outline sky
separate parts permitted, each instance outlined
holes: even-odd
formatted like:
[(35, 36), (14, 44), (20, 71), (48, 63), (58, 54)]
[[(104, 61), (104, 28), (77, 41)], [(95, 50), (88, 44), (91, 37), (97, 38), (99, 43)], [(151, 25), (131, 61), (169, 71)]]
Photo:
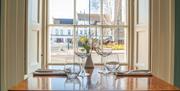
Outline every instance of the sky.
[[(75, 0), (49, 0), (49, 23), (52, 24), (53, 22), (53, 18), (60, 18), (73, 19), (74, 17), (74, 2)], [(88, 13), (89, 11), (89, 0), (76, 0), (76, 11), (78, 13)], [(123, 17), (127, 17), (126, 10), (126, 5), (127, 4), (123, 4), (123, 8), (124, 7), (122, 12)], [(100, 10), (99, 9), (91, 8), (91, 13), (95, 12), (96, 13), (100, 13)], [(96, 2), (100, 4), (100, 0), (91, 0), (92, 3), (92, 1), (96, 3)], [(122, 0), (123, 3), (125, 3), (126, 0)], [(126, 18), (123, 18), (123, 21), (126, 21)], [(112, 20), (113, 18), (113, 14), (114, 14), (112, 11)], [(106, 0), (108, 1), (110, 0)]]
[[(75, 0), (49, 0), (49, 14), (50, 22), (54, 21), (51, 19), (56, 18), (69, 18), (73, 19), (74, 15), (74, 2)], [(89, 11), (89, 0), (76, 0), (76, 11), (78, 13), (88, 13)], [(91, 14), (92, 12), (92, 11), (96, 12), (98, 12), (96, 11), (101, 12), (99, 11), (95, 9), (91, 9)], [(98, 3), (100, 3), (99, 0), (93, 0), (94, 2), (98, 1)]]
[[(74, 16), (74, 0), (48, 0), (50, 1), (49, 4), (49, 16), (51, 19), (54, 18), (73, 18)], [(88, 9), (89, 4), (88, 3), (89, 0), (76, 0), (77, 4), (76, 7), (77, 5), (76, 11), (79, 12), (80, 12), (80, 11), (84, 13), (84, 11), (87, 12), (89, 12)]]

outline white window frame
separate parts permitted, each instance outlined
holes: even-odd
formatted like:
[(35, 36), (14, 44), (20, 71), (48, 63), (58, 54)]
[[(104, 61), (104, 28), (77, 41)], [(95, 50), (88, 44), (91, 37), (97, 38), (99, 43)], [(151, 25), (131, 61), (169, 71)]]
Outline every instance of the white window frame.
[[(43, 58), (46, 59), (45, 65), (47, 66), (48, 65), (61, 65), (63, 64), (55, 63), (49, 63), (49, 56), (48, 52), (49, 54), (48, 48), (49, 46), (48, 41), (49, 35), (48, 37), (49, 29), (47, 28), (52, 27), (68, 27), (66, 28), (70, 27), (73, 28), (73, 41), (75, 41), (76, 29), (77, 28), (99, 28), (101, 29), (101, 33), (103, 33), (102, 30), (103, 32), (103, 28), (126, 28), (127, 30), (128, 37), (127, 44), (128, 44), (126, 49), (128, 54), (125, 55), (129, 55), (127, 57), (127, 63), (122, 63), (122, 65), (128, 65), (132, 66), (133, 60), (130, 60), (134, 57), (131, 57), (131, 56), (133, 52), (129, 51), (131, 50), (128, 50), (132, 48), (130, 47), (134, 45), (130, 45), (130, 42), (132, 42), (130, 38), (134, 38), (132, 37), (130, 37), (130, 35), (132, 31), (129, 30), (132, 28), (132, 24), (129, 23), (130, 17), (132, 14), (130, 10), (133, 7), (131, 6), (132, 0), (127, 0), (127, 14), (128, 16), (127, 21), (127, 25), (103, 25), (103, 22), (100, 23), (102, 24), (98, 25), (77, 25), (75, 21), (74, 21), (72, 25), (68, 24), (47, 24), (49, 23), (48, 20), (48, 11), (49, 5), (48, 7), (49, 0), (47, 0), (46, 3), (46, 31), (47, 29), (46, 33), (45, 33), (47, 37), (45, 42), (46, 44), (46, 51), (44, 57), (45, 55), (47, 56)], [(76, 21), (76, 0), (74, 0), (74, 16), (73, 20), (75, 19)], [(100, 3), (101, 9), (100, 8), (101, 16), (104, 16), (103, 15), (103, 0), (101, 0), (101, 5)], [(75, 43), (73, 43), (73, 48), (75, 47)], [(101, 20), (102, 22), (102, 17), (101, 17), (100, 21)]]

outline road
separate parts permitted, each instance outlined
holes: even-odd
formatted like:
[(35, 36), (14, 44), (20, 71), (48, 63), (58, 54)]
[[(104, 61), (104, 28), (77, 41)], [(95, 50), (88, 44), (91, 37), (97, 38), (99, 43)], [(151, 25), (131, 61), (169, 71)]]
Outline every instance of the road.
[[(59, 64), (65, 63), (65, 60), (68, 60), (66, 59), (71, 60), (73, 59), (73, 51), (72, 50), (68, 52), (55, 52), (51, 54), (49, 55), (51, 55), (49, 59), (49, 63), (56, 64), (56, 63)], [(123, 62), (127, 62), (127, 58), (126, 53), (124, 50), (119, 50), (121, 51), (113, 51), (113, 55), (114, 54), (118, 55), (119, 61), (125, 63)], [(98, 64), (101, 63), (101, 55), (100, 57), (97, 53), (93, 52), (92, 51), (91, 57), (92, 55), (92, 59), (94, 64)], [(76, 61), (80, 60), (80, 58), (76, 56), (75, 57)], [(106, 59), (105, 57), (104, 59)]]

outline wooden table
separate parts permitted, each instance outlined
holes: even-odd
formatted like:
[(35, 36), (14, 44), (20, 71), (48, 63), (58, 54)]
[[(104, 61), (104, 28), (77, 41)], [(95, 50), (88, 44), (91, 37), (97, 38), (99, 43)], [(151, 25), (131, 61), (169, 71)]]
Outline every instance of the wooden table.
[(171, 85), (160, 79), (154, 76), (143, 76), (145, 77), (139, 76), (123, 76), (107, 75), (103, 75), (98, 73), (99, 68), (96, 67), (96, 68), (90, 70), (86, 70), (91, 74), (89, 77), (81, 78), (83, 77), (78, 77), (78, 78), (74, 80), (70, 80), (68, 79), (64, 76), (41, 76), (31, 77), (19, 83), (15, 86), (8, 90), (11, 91), (17, 91), (21, 90), (26, 91), (37, 91), (35, 90), (42, 91), (50, 91), (69, 90), (103, 90), (146, 90), (178, 90), (175, 86)]

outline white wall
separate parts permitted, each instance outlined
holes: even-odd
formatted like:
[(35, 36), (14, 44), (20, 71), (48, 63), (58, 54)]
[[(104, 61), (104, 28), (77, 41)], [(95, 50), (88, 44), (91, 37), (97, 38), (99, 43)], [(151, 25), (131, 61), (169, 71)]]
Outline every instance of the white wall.
[(152, 72), (158, 77), (168, 82), (173, 84), (174, 61), (174, 4), (174, 0), (150, 0), (152, 1), (151, 16), (151, 54), (152, 68)]
[(25, 35), (24, 35), (26, 31), (25, 28), (25, 0), (1, 0), (2, 4), (1, 3), (2, 7), (1, 9), (2, 11), (1, 19), (2, 25), (1, 30), (1, 34), (2, 42), (1, 40), (2, 45), (1, 46), (1, 64), (0, 64), (2, 68), (1, 71), (1, 86), (4, 88), (1, 88), (1, 91), (5, 91), (13, 85), (24, 79), (24, 72), (25, 46)]

